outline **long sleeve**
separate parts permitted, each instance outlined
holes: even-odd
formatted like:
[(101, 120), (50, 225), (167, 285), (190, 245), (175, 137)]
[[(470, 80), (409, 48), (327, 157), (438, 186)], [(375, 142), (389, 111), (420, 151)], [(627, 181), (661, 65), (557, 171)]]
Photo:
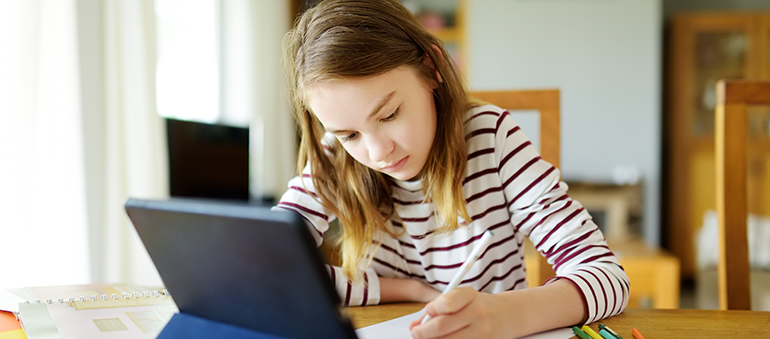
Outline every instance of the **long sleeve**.
[[(322, 244), (324, 232), (328, 231), (329, 225), (336, 217), (324, 208), (319, 201), (313, 190), (313, 184), (307, 166), (302, 175), (294, 178), (288, 184), (288, 189), (281, 198), (274, 210), (287, 210), (299, 213), (305, 220), (318, 246)], [(370, 268), (366, 269), (361, 279), (351, 282), (339, 266), (326, 265), (332, 281), (344, 306), (354, 306), (378, 304), (380, 299), (379, 279), (375, 271)]]
[[(527, 236), (555, 268), (558, 278), (572, 282), (582, 292), (590, 322), (620, 313), (627, 306), (629, 286), (628, 278), (614, 255), (608, 248), (601, 232), (583, 207), (567, 195), (567, 185), (561, 182), (559, 171), (543, 160), (508, 113), (496, 106), (484, 106), (471, 109), (465, 126), (468, 156), (468, 164), (462, 190), (472, 222), (448, 235), (432, 236), (433, 230), (440, 225), (433, 212), (434, 208), (423, 195), (422, 181), (393, 181), (392, 187), (395, 209), (394, 218), (388, 221), (393, 228), (404, 230), (396, 237), (384, 236), (363, 281), (358, 281), (350, 285), (338, 267), (330, 267), (330, 274), (345, 305), (377, 304), (380, 297), (378, 276), (415, 279), (442, 290), (471, 251), (473, 245), (487, 229), (493, 231), (496, 239), (474, 264), (461, 284), (470, 286), (481, 292), (492, 293), (527, 288), (522, 244)], [(293, 179), (277, 207), (298, 212), (306, 219), (319, 245), (329, 224), (335, 217), (316, 200), (309, 174), (306, 168), (304, 175)]]
[(600, 230), (580, 203), (571, 199), (567, 193), (567, 185), (560, 181), (560, 173), (555, 167), (543, 160), (508, 112), (498, 115), (495, 134), (495, 155), (498, 160), (498, 172), (508, 204), (507, 208), (511, 216), (511, 223), (517, 231), (527, 235), (540, 253), (544, 255), (555, 270), (556, 276), (545, 284), (555, 279), (565, 279), (573, 283), (583, 294), (588, 313), (588, 323), (618, 314), (624, 310), (628, 302), (629, 284), (628, 278), (615, 256), (608, 247)]

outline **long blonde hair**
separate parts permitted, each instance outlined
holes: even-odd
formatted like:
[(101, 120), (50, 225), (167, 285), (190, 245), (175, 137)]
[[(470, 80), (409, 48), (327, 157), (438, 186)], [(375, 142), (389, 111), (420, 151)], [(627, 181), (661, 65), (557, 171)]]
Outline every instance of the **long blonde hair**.
[(426, 199), (435, 205), (435, 215), (442, 224), (435, 233), (451, 232), (459, 227), (458, 216), (470, 223), (462, 191), (467, 159), (464, 129), (464, 115), (469, 106), (467, 95), (462, 81), (441, 41), (426, 31), (410, 12), (395, 0), (326, 0), (305, 12), (284, 38), (284, 57), (293, 109), (301, 134), (300, 148), (297, 166), (301, 175), (303, 167), (309, 165), (315, 191), (323, 206), (337, 216), (342, 227), (342, 267), (349, 278), (357, 276), (356, 267), (359, 261), (368, 257), (376, 236), (381, 231), (396, 236), (395, 231), (386, 227), (386, 219), (392, 217), (394, 210), (389, 177), (360, 163), (347, 153), (336, 139), (332, 141), (327, 155), (321, 142), (325, 129), (309, 108), (306, 101), (306, 88), (326, 80), (379, 75), (402, 65), (412, 66), (425, 81), (436, 81), (435, 72), (439, 74), (442, 80), (433, 92), (437, 117), (437, 129), (430, 155), (420, 175)]

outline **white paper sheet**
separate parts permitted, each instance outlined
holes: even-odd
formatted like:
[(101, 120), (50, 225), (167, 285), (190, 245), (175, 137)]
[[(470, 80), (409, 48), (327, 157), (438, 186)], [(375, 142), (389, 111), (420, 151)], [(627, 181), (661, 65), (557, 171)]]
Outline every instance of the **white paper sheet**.
[(9, 291), (4, 290), (0, 290), (0, 311), (5, 311), (9, 312), (18, 313), (19, 308), (18, 303), (24, 302), (24, 299), (14, 294)]
[(422, 313), (422, 311), (377, 324), (369, 326), (356, 330), (356, 333), (359, 339), (411, 339), (412, 337), (409, 330), (409, 324), (413, 321), (418, 319)]
[[(359, 339), (411, 339), (412, 337), (409, 331), (409, 323), (420, 318), (422, 311), (415, 313), (388, 321), (366, 327), (356, 330), (356, 333)], [(527, 336), (520, 339), (566, 339), (575, 336), (570, 328), (560, 328)]]

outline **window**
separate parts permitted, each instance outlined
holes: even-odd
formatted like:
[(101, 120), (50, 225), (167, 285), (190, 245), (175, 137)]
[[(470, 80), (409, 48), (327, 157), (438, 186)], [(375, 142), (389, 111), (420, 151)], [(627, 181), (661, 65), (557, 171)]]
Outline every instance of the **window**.
[(157, 50), (156, 83), (157, 107), (159, 114), (167, 118), (171, 118), (209, 123), (215, 123), (221, 121), (219, 86), (220, 82), (219, 57), (220, 36), (219, 21), (220, 5), (219, 0), (155, 0)]

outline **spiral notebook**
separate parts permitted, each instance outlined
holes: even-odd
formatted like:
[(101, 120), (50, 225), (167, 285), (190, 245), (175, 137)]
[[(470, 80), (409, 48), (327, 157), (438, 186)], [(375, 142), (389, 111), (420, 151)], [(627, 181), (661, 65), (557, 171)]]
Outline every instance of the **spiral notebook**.
[(327, 269), (304, 220), (297, 213), (272, 211), (269, 207), (242, 204), (213, 203), (202, 201), (181, 200), (159, 201), (129, 199), (125, 205), (126, 211), (156, 267), (165, 286), (170, 292), (181, 314), (174, 316), (160, 335), (162, 338), (169, 328), (186, 328), (190, 326), (171, 326), (180, 322), (174, 319), (193, 319), (211, 323), (195, 333), (186, 332), (185, 337), (195, 334), (201, 337), (225, 337), (220, 333), (198, 333), (222, 330), (222, 324), (250, 332), (268, 334), (262, 337), (307, 339), (328, 338), (356, 338), (352, 325), (340, 312), (341, 303), (330, 279)]
[(19, 304), (18, 315), (20, 324), (29, 339), (45, 338), (50, 339), (59, 338), (63, 339), (76, 338), (82, 339), (95, 338), (155, 338), (165, 325), (178, 310), (175, 304), (167, 291), (123, 284), (92, 284), (88, 285), (33, 287), (9, 291), (26, 300)]

